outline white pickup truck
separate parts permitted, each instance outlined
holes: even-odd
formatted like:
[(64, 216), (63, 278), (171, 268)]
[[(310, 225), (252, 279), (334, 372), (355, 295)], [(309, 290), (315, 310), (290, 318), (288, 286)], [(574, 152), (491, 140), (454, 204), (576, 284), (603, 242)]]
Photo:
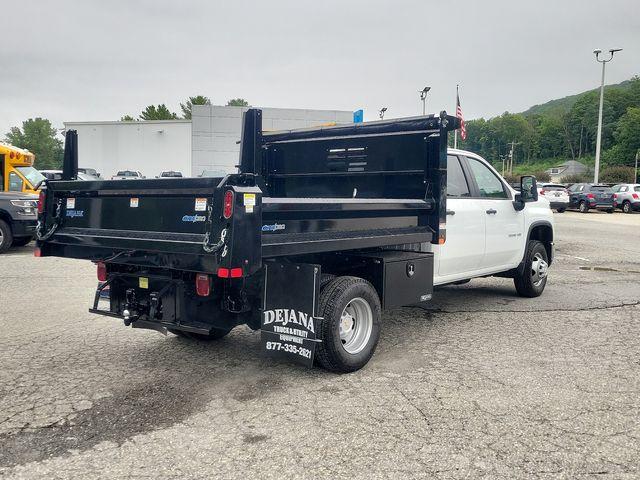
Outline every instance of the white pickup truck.
[[(96, 262), (99, 285), (90, 312), (122, 320), (125, 326), (149, 329), (205, 341), (221, 339), (239, 324), (261, 332), (261, 349), (269, 356), (281, 357), (310, 366), (315, 362), (330, 370), (347, 373), (363, 367), (372, 356), (380, 335), (382, 310), (428, 302), (436, 285), (465, 282), (474, 277), (495, 276), (513, 278), (518, 294), (536, 298), (544, 291), (553, 254), (553, 217), (547, 201), (539, 198), (535, 177), (522, 176), (519, 193), (512, 189), (487, 161), (470, 152), (446, 149), (448, 134), (460, 126), (459, 119), (445, 114), (367, 123), (275, 132), (262, 131), (261, 110), (251, 109), (244, 114), (238, 172), (218, 178), (153, 179), (125, 182), (50, 181), (41, 195), (37, 255), (88, 259)], [(75, 132), (68, 131), (65, 169), (70, 179), (76, 176), (77, 157)], [(109, 287), (109, 306), (100, 305), (101, 293)]]
[(545, 288), (548, 268), (553, 258), (554, 224), (553, 215), (548, 202), (535, 196), (535, 201), (520, 204), (514, 201), (517, 194), (488, 162), (476, 154), (461, 150), (449, 149), (447, 165), (447, 236), (445, 245), (432, 246), (435, 256), (434, 286), (467, 281), (472, 278), (492, 275), (513, 277), (517, 292), (522, 296), (531, 297), (539, 296)]

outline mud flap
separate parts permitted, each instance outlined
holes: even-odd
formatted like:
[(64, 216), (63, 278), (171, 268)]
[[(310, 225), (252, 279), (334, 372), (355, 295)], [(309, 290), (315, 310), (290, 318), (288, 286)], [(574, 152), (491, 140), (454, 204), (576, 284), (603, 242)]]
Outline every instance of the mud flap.
[(269, 356), (284, 359), (312, 367), (317, 341), (316, 336), (321, 318), (317, 317), (317, 301), (319, 297), (320, 266), (312, 264), (289, 264), (269, 262), (265, 264), (265, 277), (264, 298), (261, 325), (261, 336), (262, 350)]

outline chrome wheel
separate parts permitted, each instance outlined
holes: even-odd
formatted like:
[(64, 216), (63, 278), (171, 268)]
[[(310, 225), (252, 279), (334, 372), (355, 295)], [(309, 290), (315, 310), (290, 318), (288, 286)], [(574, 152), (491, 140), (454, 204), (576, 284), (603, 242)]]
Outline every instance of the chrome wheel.
[(547, 276), (548, 268), (548, 264), (545, 260), (540, 253), (536, 253), (532, 260), (531, 268), (531, 272), (532, 282), (534, 286), (539, 286), (544, 280)]
[(623, 205), (623, 212), (626, 213), (630, 213), (630, 204), (629, 202), (625, 202)]
[(371, 307), (367, 301), (362, 298), (358, 297), (352, 299), (343, 310), (340, 320), (339, 327), (339, 331), (340, 337), (344, 350), (350, 354), (356, 354), (362, 351), (368, 343), (371, 335), (373, 324), (373, 315)]

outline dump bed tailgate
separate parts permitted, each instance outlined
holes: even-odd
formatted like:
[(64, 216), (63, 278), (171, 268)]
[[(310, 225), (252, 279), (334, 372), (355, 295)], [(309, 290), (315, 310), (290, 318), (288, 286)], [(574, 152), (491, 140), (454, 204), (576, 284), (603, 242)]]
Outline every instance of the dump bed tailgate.
[[(40, 237), (39, 246), (44, 256), (52, 255), (159, 266), (200, 271), (215, 271), (220, 264), (219, 249), (214, 248), (220, 241), (224, 229), (227, 242), (232, 242), (232, 220), (221, 218), (223, 190), (243, 191), (248, 188), (225, 185), (222, 178), (188, 178), (181, 179), (124, 180), (118, 181), (59, 181), (49, 182), (46, 189), (45, 211), (41, 218)], [(253, 239), (259, 253), (260, 248), (259, 219), (250, 228), (256, 231), (257, 238)]]

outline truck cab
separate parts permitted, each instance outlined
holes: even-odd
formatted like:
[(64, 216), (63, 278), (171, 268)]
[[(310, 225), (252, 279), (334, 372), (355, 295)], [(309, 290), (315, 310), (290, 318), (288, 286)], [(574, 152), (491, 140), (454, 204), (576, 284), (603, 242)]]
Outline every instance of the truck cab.
[(26, 194), (36, 194), (40, 183), (45, 177), (37, 170), (33, 167), (35, 158), (34, 154), (25, 149), (23, 149), (4, 143), (0, 143), (0, 192), (18, 192)]
[(537, 198), (537, 190), (534, 201), (523, 203), (517, 198), (522, 194), (515, 191), (488, 162), (477, 154), (462, 150), (448, 149), (447, 160), (446, 240), (443, 245), (434, 245), (435, 265), (434, 286), (464, 281), (476, 277), (499, 274), (517, 269), (523, 261), (529, 240), (534, 240), (541, 243), (546, 253), (546, 259), (540, 258), (535, 266), (535, 283), (546, 277), (546, 270), (552, 260), (553, 250), (553, 215), (546, 201)]

